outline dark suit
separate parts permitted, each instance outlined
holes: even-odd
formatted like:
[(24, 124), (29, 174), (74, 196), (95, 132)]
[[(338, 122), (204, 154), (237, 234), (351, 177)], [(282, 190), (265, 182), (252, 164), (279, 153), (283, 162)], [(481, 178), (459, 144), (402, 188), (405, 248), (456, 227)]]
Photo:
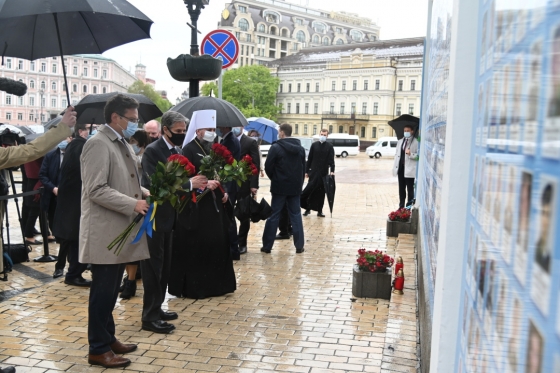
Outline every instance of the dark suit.
[[(221, 142), (232, 154), (235, 160), (240, 160), (241, 150), (240, 144), (239, 140), (235, 136), (231, 131), (225, 135)], [(239, 258), (239, 248), (237, 232), (237, 227), (234, 217), (231, 223), (229, 232), (230, 236), (230, 251), (234, 259)], [(226, 183), (225, 188), (228, 194), (230, 203), (234, 206), (237, 196), (237, 192), (238, 188), (236, 182), (233, 181)]]
[[(160, 320), (161, 306), (165, 298), (171, 267), (172, 239), (172, 233), (176, 218), (176, 211), (168, 202), (160, 206), (158, 205), (155, 217), (156, 223), (156, 230), (153, 231), (152, 237), (147, 237), (150, 255), (149, 259), (144, 260), (140, 262), (141, 267), (144, 290), (142, 320), (148, 322)], [(141, 185), (149, 190), (151, 184), (150, 177), (155, 172), (158, 162), (166, 163), (172, 153), (163, 136), (147, 147), (142, 157), (142, 166), (143, 172)], [(180, 149), (175, 148), (179, 154)]]
[(67, 280), (73, 279), (81, 276), (86, 269), (87, 265), (79, 263), (79, 235), (80, 225), (82, 189), (81, 170), (80, 158), (86, 139), (81, 137), (77, 137), (67, 146), (59, 174), (59, 190), (53, 224), (53, 233), (60, 241), (59, 262), (57, 262), (56, 269), (63, 269), (65, 264), (60, 258), (66, 255), (68, 255), (69, 269), (66, 275)]
[[(253, 162), (258, 169), (260, 169), (260, 156), (257, 142), (244, 134), (239, 138), (240, 146), (240, 155), (242, 159), (246, 155), (248, 155), (253, 159)], [(259, 189), (259, 174), (250, 177), (250, 179), (243, 183), (237, 194), (237, 201), (250, 195), (252, 187), (253, 188)], [(238, 234), (239, 246), (247, 246), (247, 238), (250, 227), (250, 218), (240, 221), (240, 224)]]

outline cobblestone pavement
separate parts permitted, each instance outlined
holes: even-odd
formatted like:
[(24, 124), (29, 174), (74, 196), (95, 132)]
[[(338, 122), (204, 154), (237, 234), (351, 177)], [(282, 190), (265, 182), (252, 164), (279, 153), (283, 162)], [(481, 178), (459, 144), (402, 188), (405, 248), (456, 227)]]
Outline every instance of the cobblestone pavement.
[[(320, 218), (313, 214), (304, 218), (305, 253), (296, 256), (292, 241), (276, 241), (270, 256), (259, 252), (264, 223), (252, 224), (247, 253), (235, 266), (238, 290), (226, 296), (201, 300), (168, 298), (165, 307), (179, 313), (175, 331), (167, 336), (141, 330), (142, 286), (131, 300), (119, 300), (114, 312), (119, 340), (140, 344), (138, 350), (127, 355), (133, 362), (126, 370), (148, 372), (268, 372), (277, 371), (300, 372), (416, 372), (417, 358), (414, 241), (412, 235), (390, 240), (385, 235), (386, 215), (398, 205), (396, 181), (390, 174), (392, 159), (370, 159), (363, 155), (336, 160), (337, 195), (332, 217)], [(0, 365), (17, 365), (17, 372), (100, 372), (104, 369), (87, 365), (87, 316), (88, 290), (65, 285), (61, 279), (53, 280), (54, 263), (37, 263), (32, 261), (15, 267), (7, 282), (0, 282)], [(352, 269), (358, 249), (363, 246), (369, 249), (382, 249), (405, 258), (407, 281), (404, 296), (393, 295), (391, 302), (377, 299), (355, 299), (352, 294)], [(17, 232), (17, 220), (11, 217), (13, 242), (22, 242)], [(268, 179), (262, 179), (261, 195), (269, 200)], [(41, 255), (43, 247), (36, 247), (30, 258)], [(55, 254), (59, 248), (52, 243), (51, 249)]]

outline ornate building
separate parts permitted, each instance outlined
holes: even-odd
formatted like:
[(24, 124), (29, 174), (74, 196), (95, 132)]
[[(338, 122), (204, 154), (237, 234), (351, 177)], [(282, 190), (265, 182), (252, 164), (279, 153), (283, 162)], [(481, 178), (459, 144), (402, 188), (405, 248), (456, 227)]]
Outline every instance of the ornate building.
[(276, 102), (283, 107), (278, 122), (293, 124), (295, 136), (311, 136), (319, 133), (322, 127), (328, 128), (331, 133), (343, 133), (359, 135), (364, 145), (376, 141), (379, 137), (391, 136), (393, 132), (387, 122), (402, 114), (420, 115), (424, 38), (403, 39), (308, 48), (297, 53), (274, 61), (268, 64), (272, 74), (281, 79)]
[(235, 34), (240, 44), (240, 52), (237, 62), (239, 66), (258, 64), (263, 64), (296, 53), (303, 48), (318, 46), (343, 45), (378, 40), (380, 27), (375, 25), (370, 19), (343, 12), (330, 12), (308, 8), (280, 0), (234, 0), (226, 5), (217, 28), (228, 30)]
[[(15, 58), (5, 57), (5, 63), (0, 68), (0, 76), (22, 81), (29, 87), (26, 95), (19, 97), (0, 92), (0, 123), (5, 123), (22, 125), (39, 124), (55, 117), (68, 106), (60, 57), (45, 58), (32, 61)], [(71, 100), (73, 104), (78, 103), (85, 95), (112, 92), (126, 92), (128, 87), (138, 79), (113, 60), (104, 57), (100, 55), (76, 55), (64, 57), (66, 68)]]

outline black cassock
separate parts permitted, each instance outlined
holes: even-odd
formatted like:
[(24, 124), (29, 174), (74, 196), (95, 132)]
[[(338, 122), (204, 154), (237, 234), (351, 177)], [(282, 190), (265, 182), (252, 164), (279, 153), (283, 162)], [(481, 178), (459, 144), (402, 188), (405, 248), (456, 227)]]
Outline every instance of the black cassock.
[(329, 175), (329, 170), (334, 173), (335, 168), (334, 157), (334, 149), (331, 143), (325, 142), (314, 142), (311, 147), (308, 158), (306, 168), (306, 172), (309, 176), (309, 180), (307, 185), (303, 191), (301, 197), (301, 208), (308, 210), (322, 211), (324, 205), (325, 195), (325, 191), (323, 177)]
[[(224, 194), (217, 188), (212, 195), (210, 191), (196, 204), (190, 201), (179, 215), (173, 238), (173, 248), (171, 272), (167, 291), (174, 296), (196, 299), (202, 299), (231, 293), (236, 290), (236, 281), (233, 264), (229, 247), (229, 237), (228, 232), (230, 223), (221, 200)], [(198, 173), (203, 153), (209, 153), (209, 148), (203, 146), (196, 138), (183, 148), (183, 154), (194, 164)], [(186, 197), (192, 199), (191, 194)]]

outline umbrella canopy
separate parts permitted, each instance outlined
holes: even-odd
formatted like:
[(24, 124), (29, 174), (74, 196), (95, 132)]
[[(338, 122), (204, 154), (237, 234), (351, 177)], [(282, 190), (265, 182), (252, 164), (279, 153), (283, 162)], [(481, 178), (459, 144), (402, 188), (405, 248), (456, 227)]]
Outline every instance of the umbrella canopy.
[(21, 126), (17, 125), (13, 127), (17, 127), (25, 136), (26, 143), (28, 143), (34, 140), (42, 135), (44, 133), (40, 133), (36, 132), (32, 129), (26, 126)]
[(201, 110), (216, 110), (216, 127), (243, 127), (247, 125), (247, 120), (238, 108), (229, 102), (224, 100), (213, 97), (201, 96), (190, 98), (181, 102), (169, 110), (181, 113), (189, 119), (192, 117), (193, 112)]
[(332, 218), (332, 214), (333, 208), (336, 189), (336, 184), (334, 178), (334, 176), (330, 175), (326, 175), (328, 176), (323, 177), (323, 181), (325, 192), (329, 206), (330, 212)]
[(62, 116), (59, 116), (47, 122), (43, 125), (45, 130), (46, 131), (55, 126), (59, 124), (62, 118)]
[[(99, 94), (91, 94), (84, 97), (75, 107), (77, 114), (77, 124), (105, 124), (106, 122), (104, 115), (104, 108), (108, 100), (120, 93), (118, 92), (111, 92), (113, 93)], [(152, 102), (149, 98), (141, 94), (135, 94), (125, 93), (125, 95), (134, 98), (139, 102), (140, 106), (138, 110), (140, 122), (146, 123), (151, 120), (162, 116), (163, 114), (156, 104)]]
[(262, 139), (270, 143), (277, 141), (278, 137), (278, 124), (273, 121), (266, 118), (258, 117), (253, 117), (246, 119), (249, 123), (245, 128), (245, 130), (256, 130), (260, 134)]
[(419, 123), (419, 118), (417, 117), (405, 114), (387, 123), (395, 130), (396, 135), (399, 140), (404, 137), (404, 129), (405, 125), (410, 125), (413, 129), (414, 135), (416, 135), (418, 129)]
[[(77, 54), (100, 54), (114, 47), (134, 41), (148, 38), (152, 21), (126, 0), (64, 0), (48, 1), (26, 0), (0, 0), (0, 51), (2, 55), (32, 60), (45, 57), (58, 56)], [(65, 82), (68, 88), (64, 64), (61, 63)], [(67, 89), (67, 103), (71, 103)]]
[(238, 201), (234, 210), (234, 215), (240, 220), (250, 219), (254, 223), (264, 220), (268, 219), (272, 213), (271, 207), (266, 200), (262, 198), (260, 203), (255, 200), (252, 195), (248, 195)]

